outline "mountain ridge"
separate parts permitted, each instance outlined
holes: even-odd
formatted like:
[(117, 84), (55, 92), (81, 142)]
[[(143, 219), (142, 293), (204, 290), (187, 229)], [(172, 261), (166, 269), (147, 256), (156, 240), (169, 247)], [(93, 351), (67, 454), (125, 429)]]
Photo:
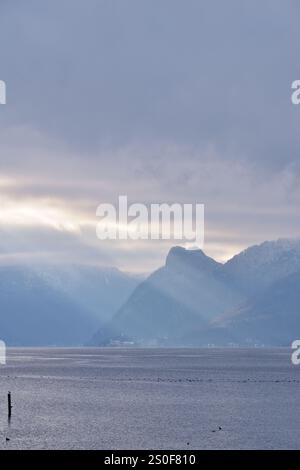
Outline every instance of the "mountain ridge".
[[(117, 312), (107, 327), (108, 335), (103, 328), (91, 340), (92, 344), (108, 345), (114, 342), (131, 341), (137, 345), (201, 346), (212, 344), (246, 344), (246, 331), (242, 334), (234, 324), (236, 317), (245, 318), (245, 310), (250, 303), (259, 307), (259, 299), (266, 293), (271, 304), (272, 290), (282, 281), (300, 270), (300, 240), (279, 239), (250, 247), (223, 264), (219, 263), (206, 255), (202, 250), (187, 250), (181, 247), (172, 247), (167, 256), (165, 265), (153, 273), (141, 284), (137, 287), (127, 301)], [(262, 344), (262, 335), (257, 334), (257, 341)], [(250, 342), (255, 344), (256, 338), (252, 337)], [(226, 319), (227, 327), (222, 324)]]
[[(0, 303), (1, 307), (0, 324), (0, 338), (10, 346), (79, 346), (85, 344), (98, 326), (109, 320), (134, 289), (138, 282), (133, 278), (115, 269), (91, 267), (78, 265), (65, 266), (44, 264), (38, 266), (16, 265), (0, 266)], [(117, 290), (119, 295), (114, 295)]]

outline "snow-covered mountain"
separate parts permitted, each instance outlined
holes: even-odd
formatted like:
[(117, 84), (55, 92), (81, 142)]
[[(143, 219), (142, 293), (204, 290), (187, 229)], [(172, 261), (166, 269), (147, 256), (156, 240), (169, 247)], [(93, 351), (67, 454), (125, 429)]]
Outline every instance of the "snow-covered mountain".
[(4, 340), (8, 345), (29, 345), (34, 346), (57, 345), (63, 346), (84, 344), (90, 337), (98, 326), (110, 319), (115, 312), (126, 300), (138, 283), (136, 279), (117, 270), (83, 266), (44, 266), (39, 267), (13, 266), (0, 266), (0, 339)]
[(258, 344), (279, 345), (286, 344), (291, 337), (297, 336), (297, 324), (300, 332), (300, 314), (297, 310), (299, 304), (298, 293), (300, 286), (300, 240), (278, 240), (251, 247), (236, 256), (223, 265), (206, 256), (201, 250), (188, 250), (178, 247), (173, 248), (168, 254), (165, 266), (154, 273), (137, 288), (108, 324), (100, 328), (91, 343), (103, 345), (128, 341), (143, 345), (198, 346), (240, 344)]
[(229, 280), (242, 289), (248, 294), (255, 294), (262, 291), (276, 281), (282, 279), (290, 274), (294, 273), (300, 269), (300, 240), (294, 239), (295, 240), (281, 239), (277, 241), (266, 241), (260, 245), (252, 246), (229, 260), (224, 266), (224, 273), (228, 276)]
[(199, 250), (186, 250), (177, 246), (169, 251), (165, 265), (142, 282), (113, 268), (108, 269), (84, 266), (0, 266), (0, 337), (10, 345), (79, 345), (88, 342), (98, 328), (98, 333), (93, 337), (92, 344), (102, 345), (127, 341), (142, 345), (207, 346), (205, 345), (251, 344), (282, 345), (297, 337), (297, 329), (300, 324), (300, 318), (298, 314), (300, 283), (300, 242), (296, 240), (281, 240), (274, 242), (267, 242), (247, 249), (224, 264), (218, 263)]

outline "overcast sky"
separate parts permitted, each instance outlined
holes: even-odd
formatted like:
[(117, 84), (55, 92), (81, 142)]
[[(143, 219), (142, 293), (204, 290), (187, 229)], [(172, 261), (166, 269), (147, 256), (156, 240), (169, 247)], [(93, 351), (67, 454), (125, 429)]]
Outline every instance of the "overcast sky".
[(161, 265), (172, 242), (100, 242), (95, 236), (96, 208), (102, 202), (115, 202), (119, 194), (126, 194), (131, 202), (204, 202), (206, 209), (205, 252), (223, 261), (247, 246), (266, 240), (300, 235), (299, 205), (300, 201), (300, 107), (291, 104), (291, 83), (300, 77), (299, 30), (300, 2), (296, 0), (65, 0), (0, 0), (0, 78), (7, 83), (7, 105), (0, 108), (0, 262), (53, 260), (113, 265), (125, 270), (149, 271)]

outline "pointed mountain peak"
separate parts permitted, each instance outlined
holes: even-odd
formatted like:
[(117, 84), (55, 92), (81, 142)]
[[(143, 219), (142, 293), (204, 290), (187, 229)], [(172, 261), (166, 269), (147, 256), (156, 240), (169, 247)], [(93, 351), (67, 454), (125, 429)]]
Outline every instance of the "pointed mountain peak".
[(219, 265), (216, 261), (209, 257), (200, 249), (186, 249), (180, 246), (176, 246), (171, 248), (167, 256), (166, 261), (166, 267), (175, 268), (179, 268), (188, 267), (196, 269), (204, 269), (211, 270)]

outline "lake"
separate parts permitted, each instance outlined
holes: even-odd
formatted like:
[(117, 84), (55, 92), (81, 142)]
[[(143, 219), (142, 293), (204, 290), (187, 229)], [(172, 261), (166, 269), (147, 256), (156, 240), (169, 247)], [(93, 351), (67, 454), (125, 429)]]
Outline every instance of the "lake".
[[(287, 349), (140, 349), (99, 348), (65, 349), (49, 348), (45, 349), (8, 349), (7, 366), (0, 366), (0, 449), (228, 449), (300, 449), (299, 429), (300, 425), (300, 366), (291, 365), (291, 351)], [(7, 391), (12, 393), (13, 413), (9, 423), (7, 417)]]

